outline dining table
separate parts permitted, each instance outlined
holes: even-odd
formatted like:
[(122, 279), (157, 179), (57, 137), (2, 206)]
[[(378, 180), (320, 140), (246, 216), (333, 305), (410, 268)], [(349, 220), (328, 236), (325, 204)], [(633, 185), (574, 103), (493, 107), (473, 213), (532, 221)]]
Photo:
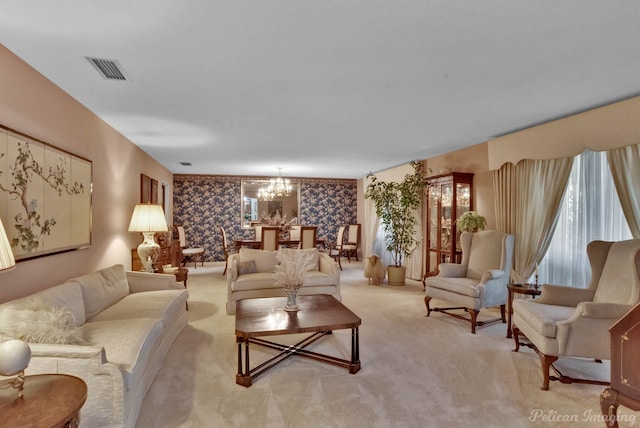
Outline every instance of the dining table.
[[(237, 247), (243, 247), (256, 249), (260, 249), (261, 244), (261, 240), (248, 239), (244, 239), (240, 238), (238, 239), (234, 239), (234, 242)], [(289, 248), (298, 246), (301, 240), (279, 239), (278, 242), (279, 246)], [(325, 246), (325, 238), (316, 238), (316, 246)]]

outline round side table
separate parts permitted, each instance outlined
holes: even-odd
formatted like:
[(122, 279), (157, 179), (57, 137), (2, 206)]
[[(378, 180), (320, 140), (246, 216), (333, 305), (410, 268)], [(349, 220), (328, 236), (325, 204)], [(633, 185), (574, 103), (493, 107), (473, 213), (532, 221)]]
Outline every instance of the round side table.
[(533, 297), (537, 296), (541, 294), (541, 290), (539, 287), (532, 284), (511, 284), (511, 283), (507, 285), (508, 290), (507, 311), (507, 338), (512, 338), (512, 305), (515, 294), (528, 295)]
[(25, 377), (23, 398), (18, 398), (18, 391), (13, 388), (0, 388), (0, 413), (3, 427), (61, 428), (66, 427), (75, 428), (79, 426), (79, 413), (87, 398), (87, 386), (82, 379), (72, 376), (60, 374), (48, 374), (44, 375), (34, 375)]

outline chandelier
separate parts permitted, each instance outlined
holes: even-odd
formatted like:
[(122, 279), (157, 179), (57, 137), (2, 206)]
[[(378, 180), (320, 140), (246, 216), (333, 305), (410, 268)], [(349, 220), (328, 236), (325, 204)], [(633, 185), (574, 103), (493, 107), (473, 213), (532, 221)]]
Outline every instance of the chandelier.
[(283, 179), (281, 175), (282, 167), (278, 167), (278, 177), (270, 179), (269, 184), (263, 187), (258, 190), (258, 199), (261, 201), (271, 201), (275, 198), (280, 197), (285, 197), (290, 196), (292, 189), (289, 179)]

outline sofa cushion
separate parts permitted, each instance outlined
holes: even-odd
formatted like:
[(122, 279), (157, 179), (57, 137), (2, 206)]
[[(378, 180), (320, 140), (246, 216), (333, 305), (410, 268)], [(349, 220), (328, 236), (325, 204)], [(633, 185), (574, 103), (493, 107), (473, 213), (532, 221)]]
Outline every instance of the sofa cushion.
[(0, 341), (16, 339), (32, 343), (61, 344), (84, 344), (81, 328), (74, 324), (75, 318), (72, 312), (61, 306), (53, 305), (39, 295), (33, 295), (0, 305)]
[(114, 266), (76, 278), (71, 279), (70, 282), (77, 283), (81, 286), (84, 302), (86, 319), (89, 319), (106, 308), (112, 305), (129, 294), (129, 289), (126, 277), (124, 266), (120, 265), (114, 265)]
[(157, 350), (161, 341), (164, 328), (161, 320), (149, 318), (139, 318), (135, 319), (119, 319), (99, 321), (90, 320), (82, 326), (86, 341), (90, 344), (104, 347), (107, 360), (118, 365), (123, 373), (125, 388), (129, 391), (140, 382), (145, 369), (148, 365), (150, 359)]
[(70, 311), (74, 316), (73, 325), (80, 326), (86, 321), (85, 314), (85, 309), (82, 291), (79, 284), (70, 282), (65, 282), (65, 283), (46, 289), (35, 294), (40, 296), (53, 305), (62, 307)]
[(428, 284), (430, 288), (437, 288), (475, 298), (479, 298), (480, 294), (479, 283), (479, 279), (461, 277), (459, 278), (434, 276), (428, 278)]
[(184, 309), (188, 294), (185, 290), (158, 290), (153, 291), (134, 293), (129, 295), (92, 317), (89, 321), (94, 322), (116, 320), (123, 320), (137, 318), (147, 318), (160, 319), (165, 325), (169, 325), (174, 319), (176, 313), (180, 313)]
[(232, 291), (242, 291), (260, 289), (265, 289), (282, 288), (282, 286), (275, 284), (274, 273), (272, 272), (259, 272), (259, 273), (239, 275), (232, 285)]
[(307, 272), (307, 273), (303, 287), (312, 286), (331, 286), (336, 284), (335, 277), (329, 274), (323, 272), (317, 271), (311, 271)]
[(514, 311), (537, 332), (544, 336), (555, 339), (557, 331), (557, 322), (568, 319), (575, 311), (574, 307), (561, 306), (538, 303), (532, 300), (516, 299), (513, 302)]
[(277, 263), (276, 256), (276, 251), (257, 250), (246, 248), (241, 248), (239, 252), (240, 256), (240, 262), (244, 262), (254, 260), (256, 265), (256, 272), (274, 272), (276, 263)]

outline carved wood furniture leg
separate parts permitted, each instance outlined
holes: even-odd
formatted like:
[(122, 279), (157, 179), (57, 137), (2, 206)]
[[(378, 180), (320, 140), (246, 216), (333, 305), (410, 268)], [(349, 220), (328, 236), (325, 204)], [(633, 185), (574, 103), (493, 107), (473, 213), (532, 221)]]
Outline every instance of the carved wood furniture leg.
[(476, 334), (477, 316), (479, 312), (480, 311), (478, 311), (471, 309), (467, 309), (468, 313), (469, 312), (471, 319), (471, 332), (472, 334)]
[(518, 352), (520, 347), (519, 336), (520, 331), (518, 327), (514, 325), (512, 325), (512, 335), (514, 339), (515, 343), (515, 347), (513, 350), (513, 352)]
[(601, 411), (604, 417), (604, 420), (607, 427), (618, 428), (617, 417), (617, 410), (618, 406), (617, 399), (617, 392), (611, 388), (607, 388), (600, 394), (600, 405)]
[(501, 317), (502, 323), (506, 323), (506, 313), (505, 304), (501, 305), (500, 306)]
[(559, 358), (557, 356), (553, 356), (542, 354), (540, 351), (539, 354), (542, 368), (543, 380), (543, 384), (541, 389), (547, 391), (549, 388), (550, 375), (549, 374), (551, 365)]
[(431, 311), (429, 303), (431, 299), (431, 297), (429, 296), (425, 296), (425, 299), (424, 299), (427, 311), (427, 317), (429, 316)]

